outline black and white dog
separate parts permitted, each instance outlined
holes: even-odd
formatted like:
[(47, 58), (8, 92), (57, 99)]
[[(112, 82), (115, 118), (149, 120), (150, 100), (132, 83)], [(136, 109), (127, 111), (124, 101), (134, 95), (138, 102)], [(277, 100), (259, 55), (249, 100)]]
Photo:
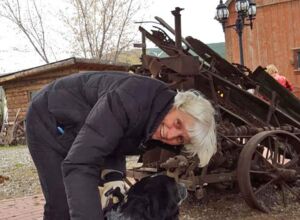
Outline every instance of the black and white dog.
[(120, 203), (113, 206), (110, 210), (105, 212), (105, 219), (108, 220), (177, 220), (179, 215), (179, 206), (183, 200), (187, 197), (187, 191), (186, 187), (182, 184), (177, 184), (173, 178), (163, 175), (157, 175), (144, 178), (131, 187), (127, 193), (127, 197)]

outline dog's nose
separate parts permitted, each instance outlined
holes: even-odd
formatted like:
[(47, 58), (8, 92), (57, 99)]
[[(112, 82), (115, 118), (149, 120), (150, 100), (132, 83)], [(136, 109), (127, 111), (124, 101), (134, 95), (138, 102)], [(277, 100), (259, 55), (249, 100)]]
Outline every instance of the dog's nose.
[(177, 183), (178, 196), (179, 200), (178, 205), (179, 205), (187, 198), (188, 194), (187, 189), (185, 185), (186, 184), (181, 183)]

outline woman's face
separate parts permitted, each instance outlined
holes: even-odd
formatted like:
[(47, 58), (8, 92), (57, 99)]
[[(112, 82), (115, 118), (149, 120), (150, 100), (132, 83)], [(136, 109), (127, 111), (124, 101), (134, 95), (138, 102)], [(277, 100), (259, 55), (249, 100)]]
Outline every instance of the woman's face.
[(190, 139), (189, 135), (187, 131), (187, 128), (192, 128), (195, 120), (192, 116), (177, 109), (173, 108), (167, 113), (167, 114), (154, 133), (153, 132), (152, 139), (153, 139), (161, 141), (170, 145), (177, 145), (186, 144), (190, 143)]

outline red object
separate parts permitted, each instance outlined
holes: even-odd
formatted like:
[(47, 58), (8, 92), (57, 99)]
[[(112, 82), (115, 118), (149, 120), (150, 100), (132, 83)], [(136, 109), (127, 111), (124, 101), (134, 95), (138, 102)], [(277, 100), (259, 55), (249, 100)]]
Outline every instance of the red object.
[(286, 77), (281, 75), (277, 73), (272, 76), (279, 82), (277, 83), (279, 83), (286, 88), (291, 91), (293, 91), (293, 87), (286, 78)]

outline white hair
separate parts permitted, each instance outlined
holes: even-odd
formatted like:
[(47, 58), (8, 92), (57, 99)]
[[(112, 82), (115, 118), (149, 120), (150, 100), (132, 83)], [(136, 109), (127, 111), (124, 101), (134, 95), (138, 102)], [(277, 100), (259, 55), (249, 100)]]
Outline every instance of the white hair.
[(279, 72), (277, 68), (274, 64), (269, 64), (271, 65), (267, 65), (266, 68), (266, 72), (272, 75), (278, 73)]
[(188, 144), (185, 144), (185, 150), (193, 155), (197, 155), (200, 161), (200, 167), (206, 166), (213, 155), (217, 150), (216, 132), (215, 123), (215, 117), (214, 119), (215, 112), (213, 107), (209, 101), (203, 97), (201, 93), (195, 90), (189, 90), (182, 92), (178, 91), (173, 104), (175, 108), (192, 116), (196, 120), (192, 128), (186, 128), (192, 141)]

